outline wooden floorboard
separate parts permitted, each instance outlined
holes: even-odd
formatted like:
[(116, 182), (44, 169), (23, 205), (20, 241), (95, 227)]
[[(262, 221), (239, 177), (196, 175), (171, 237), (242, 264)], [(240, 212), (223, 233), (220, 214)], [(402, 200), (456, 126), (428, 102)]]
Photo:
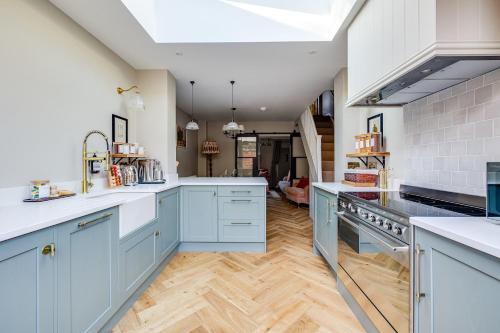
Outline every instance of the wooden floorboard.
[(337, 290), (335, 280), (322, 258), (312, 255), (312, 225), (307, 209), (295, 207), (279, 199), (268, 198), (267, 219), (268, 252), (264, 254), (236, 253), (178, 253), (164, 270), (114, 328), (112, 333), (191, 332), (324, 332), (355, 333), (364, 331)]

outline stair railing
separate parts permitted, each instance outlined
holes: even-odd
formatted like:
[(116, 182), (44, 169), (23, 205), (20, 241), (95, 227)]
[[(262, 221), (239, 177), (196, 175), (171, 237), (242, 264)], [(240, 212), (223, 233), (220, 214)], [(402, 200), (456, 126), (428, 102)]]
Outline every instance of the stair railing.
[(311, 179), (314, 182), (322, 182), (322, 166), (321, 143), (321, 135), (318, 135), (313, 116), (309, 107), (301, 114), (298, 123), (299, 129), (308, 161)]

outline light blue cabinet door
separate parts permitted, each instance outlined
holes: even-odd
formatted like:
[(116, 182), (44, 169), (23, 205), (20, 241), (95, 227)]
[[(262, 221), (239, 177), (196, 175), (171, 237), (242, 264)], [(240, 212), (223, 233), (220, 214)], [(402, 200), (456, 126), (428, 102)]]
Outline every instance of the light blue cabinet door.
[(54, 242), (53, 228), (49, 228), (24, 236), (0, 243), (0, 332), (26, 332), (49, 333), (54, 332), (55, 292), (55, 258), (49, 254), (43, 255), (42, 251), (45, 246)]
[(180, 201), (179, 198), (180, 196), (178, 187), (177, 189), (168, 190), (157, 195), (157, 212), (159, 228), (159, 239), (157, 244), (159, 261), (164, 259), (176, 248), (179, 243), (179, 236), (180, 232), (179, 228), (180, 222), (179, 205)]
[(500, 307), (500, 260), (429, 232), (416, 228), (415, 237), (415, 246), (421, 249), (419, 257), (415, 254), (416, 273), (415, 284), (416, 291), (425, 294), (419, 301), (415, 299), (415, 332), (424, 333), (436, 332), (443, 333), (499, 332), (500, 324), (500, 317), (497, 312)]
[(58, 332), (96, 332), (111, 316), (118, 306), (118, 256), (119, 240), (118, 209), (114, 208), (95, 213), (57, 226), (56, 231), (56, 238), (59, 248), (57, 257)]
[(159, 225), (157, 220), (153, 221), (125, 238), (120, 240), (119, 267), (119, 285), (120, 303), (128, 299), (149, 276), (155, 269), (158, 262), (157, 253), (157, 242), (159, 237), (158, 230)]
[(314, 207), (314, 244), (333, 269), (336, 270), (337, 256), (337, 217), (335, 213), (337, 209), (336, 196), (327, 192), (323, 191), (319, 189), (315, 189), (314, 194), (314, 198), (315, 202)]
[(217, 186), (183, 186), (182, 200), (183, 212), (182, 216), (183, 234), (183, 241), (188, 242), (217, 242), (218, 238), (218, 230), (217, 225), (218, 223), (217, 201)]

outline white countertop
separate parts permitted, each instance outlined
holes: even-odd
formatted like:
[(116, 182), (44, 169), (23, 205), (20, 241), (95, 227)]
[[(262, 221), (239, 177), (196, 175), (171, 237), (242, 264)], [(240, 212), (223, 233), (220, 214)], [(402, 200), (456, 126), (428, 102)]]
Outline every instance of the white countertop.
[(185, 177), (183, 178), (179, 178), (179, 183), (182, 185), (212, 185), (243, 186), (255, 186), (253, 185), (262, 186), (267, 186), (268, 184), (267, 180), (263, 177)]
[(413, 217), (409, 220), (411, 224), (462, 244), (491, 255), (500, 258), (500, 226), (487, 221), (485, 217)]
[(313, 182), (312, 185), (317, 188), (321, 189), (336, 195), (340, 192), (369, 192), (388, 191), (377, 187), (357, 187), (351, 186), (338, 182)]
[(107, 189), (91, 191), (91, 193), (86, 195), (78, 194), (72, 197), (36, 203), (27, 203), (21, 202), (10, 205), (0, 206), (0, 242), (64, 222), (102, 210), (120, 205), (124, 203), (128, 200), (127, 196), (109, 195), (115, 193), (157, 193), (183, 185), (234, 185), (238, 186), (251, 185), (267, 186), (267, 181), (261, 177), (243, 177), (239, 178), (229, 177), (186, 177), (180, 178), (178, 182), (166, 184), (147, 184), (132, 186), (125, 186), (115, 189)]

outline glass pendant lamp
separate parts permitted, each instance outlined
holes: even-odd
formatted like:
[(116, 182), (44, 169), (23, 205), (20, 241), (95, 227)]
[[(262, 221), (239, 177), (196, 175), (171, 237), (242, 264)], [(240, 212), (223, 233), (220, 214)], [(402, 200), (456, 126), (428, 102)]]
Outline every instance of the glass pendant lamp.
[(199, 126), (197, 122), (194, 119), (194, 87), (195, 81), (190, 81), (192, 89), (192, 93), (191, 110), (191, 121), (190, 121), (187, 123), (186, 128), (188, 130), (199, 130)]

